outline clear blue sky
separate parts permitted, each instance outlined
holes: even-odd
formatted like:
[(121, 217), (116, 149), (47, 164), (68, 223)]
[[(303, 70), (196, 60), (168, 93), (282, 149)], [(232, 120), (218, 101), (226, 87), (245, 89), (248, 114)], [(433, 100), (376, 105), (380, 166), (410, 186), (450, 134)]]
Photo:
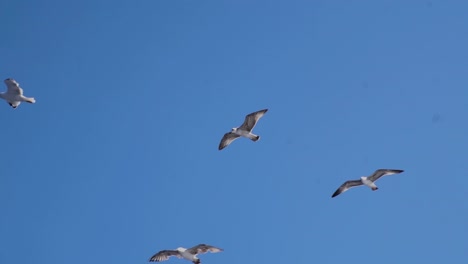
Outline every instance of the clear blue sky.
[[(223, 253), (201, 255), (203, 264), (276, 263), (393, 263), (458, 264), (467, 261), (468, 209), (468, 138), (468, 1), (427, 1), (244, 1), (61, 1), (3, 0), (0, 10), (0, 78), (15, 78), (23, 88), (25, 95), (37, 98), (37, 104), (22, 104), (15, 110), (0, 100), (2, 148), (0, 182), (0, 263), (17, 264), (147, 263), (149, 256), (160, 250), (205, 243), (225, 248)], [(265, 108), (270, 109), (253, 131), (262, 137), (257, 143), (241, 138), (220, 152), (217, 148), (223, 134), (243, 122), (245, 114)], [(332, 199), (331, 195), (343, 181), (370, 174), (377, 168), (404, 169), (405, 173), (380, 179), (376, 193), (361, 186)], [(166, 263), (189, 263), (177, 258)]]

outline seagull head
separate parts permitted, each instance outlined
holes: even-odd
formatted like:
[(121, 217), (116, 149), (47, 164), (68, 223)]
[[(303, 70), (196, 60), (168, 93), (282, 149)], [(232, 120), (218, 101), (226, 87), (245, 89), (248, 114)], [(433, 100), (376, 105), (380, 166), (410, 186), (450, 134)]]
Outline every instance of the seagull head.
[(231, 132), (236, 132), (237, 130), (237, 128), (232, 128)]
[(361, 176), (360, 179), (362, 180), (366, 180), (368, 178), (365, 176)]
[(180, 252), (184, 252), (186, 249), (187, 248), (180, 247), (179, 246), (176, 250)]
[(8, 78), (3, 81), (6, 83), (17, 83), (14, 79), (10, 78)]

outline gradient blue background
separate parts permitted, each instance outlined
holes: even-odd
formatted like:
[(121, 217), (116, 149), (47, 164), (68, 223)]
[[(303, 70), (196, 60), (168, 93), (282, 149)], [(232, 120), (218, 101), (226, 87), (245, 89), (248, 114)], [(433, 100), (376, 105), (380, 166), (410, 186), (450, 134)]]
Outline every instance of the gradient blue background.
[[(27, 96), (36, 97), (36, 105), (22, 103), (16, 111), (1, 100), (0, 112), (2, 144), (0, 186), (0, 263), (17, 264), (147, 263), (150, 256), (160, 250), (205, 243), (225, 248), (223, 253), (201, 255), (202, 264), (277, 263), (426, 263), (464, 263), (468, 257), (468, 156), (468, 15), (467, 1), (347, 1), (152, 1), (39, 1), (9, 0), (1, 2), (0, 23), (1, 78), (16, 78)], [(243, 122), (245, 114), (265, 108), (270, 109), (253, 131), (263, 137), (256, 143), (241, 138), (222, 151), (216, 150), (223, 134)], [(380, 189), (375, 192), (361, 186), (332, 199), (331, 195), (343, 181), (370, 174), (377, 168), (405, 169), (403, 174), (386, 177), (377, 182)], [(189, 263), (184, 260), (170, 259), (168, 263)]]

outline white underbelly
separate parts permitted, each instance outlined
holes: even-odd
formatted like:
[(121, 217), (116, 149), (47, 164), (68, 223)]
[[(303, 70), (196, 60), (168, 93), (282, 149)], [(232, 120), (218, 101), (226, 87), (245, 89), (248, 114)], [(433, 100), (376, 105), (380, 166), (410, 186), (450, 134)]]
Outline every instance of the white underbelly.
[(236, 133), (237, 135), (245, 137), (248, 137), (250, 133), (246, 131), (242, 130), (237, 130)]
[(184, 259), (185, 257), (185, 259), (193, 261), (195, 258), (193, 257), (195, 256), (187, 252), (182, 252), (181, 254)]
[(375, 183), (367, 179), (363, 179), (362, 181), (364, 185), (365, 185), (371, 188), (375, 188), (377, 186), (374, 184)]
[(21, 97), (19, 95), (15, 95), (7, 94), (5, 95), (4, 96), (4, 97), (7, 101), (12, 102), (21, 101)]

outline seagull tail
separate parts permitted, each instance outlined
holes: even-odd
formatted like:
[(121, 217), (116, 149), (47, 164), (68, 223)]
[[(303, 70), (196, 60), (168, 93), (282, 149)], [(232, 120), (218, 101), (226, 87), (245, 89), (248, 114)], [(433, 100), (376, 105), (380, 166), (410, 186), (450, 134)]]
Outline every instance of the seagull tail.
[(259, 140), (260, 138), (261, 137), (257, 135), (255, 136), (252, 138), (251, 138), (254, 142)]
[(31, 97), (24, 97), (24, 101), (30, 103), (35, 103), (35, 101), (36, 103), (35, 98)]

